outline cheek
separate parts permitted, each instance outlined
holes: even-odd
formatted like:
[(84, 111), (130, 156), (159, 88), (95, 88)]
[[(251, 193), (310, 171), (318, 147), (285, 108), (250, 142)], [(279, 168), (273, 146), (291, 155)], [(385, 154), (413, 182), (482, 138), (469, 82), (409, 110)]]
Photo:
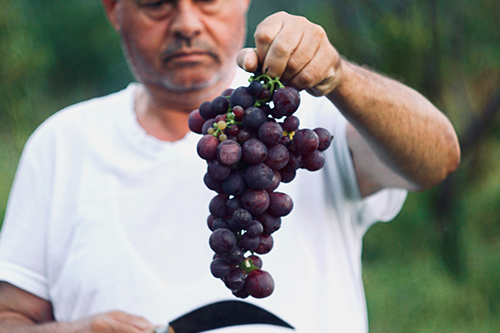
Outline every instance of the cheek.
[(236, 57), (236, 53), (243, 47), (245, 38), (246, 30), (244, 16), (240, 19), (235, 19), (235, 15), (234, 17), (229, 16), (222, 19), (218, 21), (220, 23), (214, 26), (213, 33), (214, 37), (218, 42), (218, 43), (224, 50), (226, 57)]
[(156, 58), (160, 60), (161, 47), (164, 34), (164, 30), (161, 25), (138, 24), (135, 22), (128, 22), (128, 24), (124, 25), (127, 29), (122, 31), (122, 36), (125, 36), (124, 41), (129, 50), (135, 50), (136, 53), (139, 53), (142, 58), (152, 60)]

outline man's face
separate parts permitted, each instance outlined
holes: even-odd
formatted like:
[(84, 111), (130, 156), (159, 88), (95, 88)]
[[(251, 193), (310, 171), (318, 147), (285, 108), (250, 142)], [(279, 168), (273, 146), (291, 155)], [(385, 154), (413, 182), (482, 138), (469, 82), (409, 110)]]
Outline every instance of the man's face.
[(137, 79), (147, 85), (152, 85), (176, 92), (187, 92), (200, 90), (213, 85), (234, 69), (237, 52), (242, 48), (246, 30), (246, 12), (250, 0), (121, 0), (117, 18), (119, 32), (121, 36), (123, 49)]

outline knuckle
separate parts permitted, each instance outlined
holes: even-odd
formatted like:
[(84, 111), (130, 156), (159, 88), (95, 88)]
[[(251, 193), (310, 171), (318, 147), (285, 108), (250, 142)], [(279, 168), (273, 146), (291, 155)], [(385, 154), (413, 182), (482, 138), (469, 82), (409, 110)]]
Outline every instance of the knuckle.
[(273, 37), (264, 29), (257, 29), (254, 35), (255, 42), (258, 44), (262, 44), (267, 45), (271, 43), (273, 39)]
[(294, 73), (298, 72), (301, 66), (301, 62), (295, 57), (291, 57), (288, 62), (287, 65), (287, 71)]
[(316, 38), (323, 38), (327, 37), (326, 31), (319, 25), (315, 24), (312, 24), (312, 26), (311, 30)]
[(291, 16), (291, 15), (284, 11), (279, 11), (272, 15), (273, 16), (274, 16), (281, 19)]
[(286, 44), (282, 42), (277, 42), (273, 44), (272, 49), (273, 47), (273, 52), (276, 56), (280, 57), (284, 57), (290, 54), (290, 51)]
[(308, 26), (312, 24), (313, 25), (308, 19), (302, 16), (296, 16), (295, 19), (296, 22), (295, 23), (301, 26)]
[(307, 88), (312, 87), (315, 83), (317, 79), (317, 75), (313, 72), (311, 71), (302, 72), (302, 73), (296, 77), (296, 84), (300, 86), (300, 87)]

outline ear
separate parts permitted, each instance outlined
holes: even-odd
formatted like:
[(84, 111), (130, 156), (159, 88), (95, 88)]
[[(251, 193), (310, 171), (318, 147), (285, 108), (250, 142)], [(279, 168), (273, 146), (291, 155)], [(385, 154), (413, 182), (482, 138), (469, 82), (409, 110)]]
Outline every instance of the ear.
[(120, 4), (121, 6), (121, 1), (119, 0), (102, 0), (103, 6), (107, 17), (114, 29), (118, 31), (119, 30), (118, 15), (118, 11)]

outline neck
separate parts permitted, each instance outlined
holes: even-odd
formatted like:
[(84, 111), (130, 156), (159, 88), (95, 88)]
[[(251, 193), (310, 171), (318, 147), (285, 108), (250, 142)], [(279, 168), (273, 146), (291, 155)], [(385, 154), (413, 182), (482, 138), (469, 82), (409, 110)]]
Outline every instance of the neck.
[(223, 90), (229, 86), (233, 76), (229, 76), (227, 80), (223, 80), (219, 84), (201, 91), (182, 93), (171, 92), (157, 87), (150, 87), (142, 86), (137, 90), (135, 98), (135, 110), (139, 124), (145, 129), (146, 133), (164, 141), (168, 141), (173, 142), (181, 139), (190, 131), (188, 125), (188, 116), (191, 111), (198, 108), (201, 103), (212, 100), (219, 95)]

